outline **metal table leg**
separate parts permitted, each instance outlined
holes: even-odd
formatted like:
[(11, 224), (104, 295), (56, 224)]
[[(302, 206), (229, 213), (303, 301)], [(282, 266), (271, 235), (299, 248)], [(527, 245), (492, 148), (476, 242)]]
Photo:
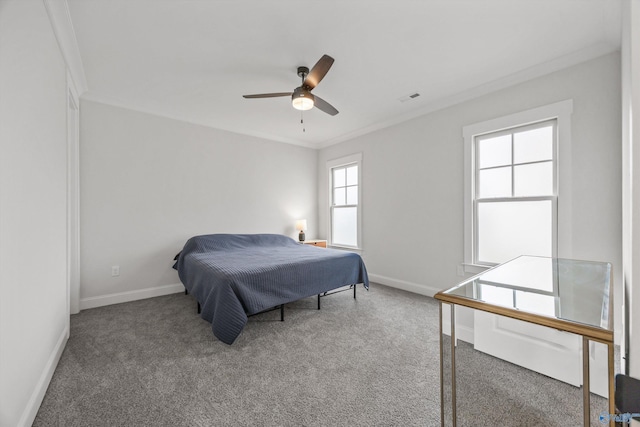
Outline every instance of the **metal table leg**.
[(441, 419), (441, 426), (444, 427), (445, 425), (445, 417), (444, 404), (445, 400), (444, 395), (444, 379), (443, 381), (444, 373), (444, 353), (443, 346), (444, 344), (442, 336), (443, 336), (443, 324), (442, 320), (443, 312), (442, 308), (443, 304), (440, 300), (439, 302), (439, 334), (440, 366), (440, 385)]
[(583, 425), (586, 427), (590, 427), (590, 389), (589, 366), (589, 339), (583, 336), (582, 339), (583, 370)]
[(439, 308), (440, 312), (439, 322), (440, 330), (440, 335), (439, 339), (440, 343), (440, 378), (441, 424), (442, 427), (449, 425), (455, 427), (457, 422), (456, 407), (455, 366), (455, 304), (446, 303), (450, 306), (451, 314), (451, 334), (450, 336), (451, 340), (450, 349), (451, 353), (450, 360), (451, 378), (450, 376), (451, 386), (451, 414), (452, 422), (450, 425), (445, 418), (445, 388), (444, 384), (445, 368), (444, 358), (445, 354), (444, 348), (445, 344), (443, 338), (443, 304), (440, 300)]
[(456, 341), (455, 334), (455, 305), (451, 303), (451, 324), (450, 329), (451, 335), (451, 390), (452, 394), (451, 398), (452, 402), (452, 426), (456, 427), (457, 420), (456, 407), (456, 376), (455, 374), (456, 370), (455, 363), (455, 345)]
[[(614, 374), (615, 366), (614, 343), (612, 342), (607, 343), (608, 355), (608, 375), (609, 379), (608, 384), (608, 393), (609, 413), (614, 415), (615, 411), (615, 403)], [(610, 419), (610, 427), (615, 427), (615, 422)]]

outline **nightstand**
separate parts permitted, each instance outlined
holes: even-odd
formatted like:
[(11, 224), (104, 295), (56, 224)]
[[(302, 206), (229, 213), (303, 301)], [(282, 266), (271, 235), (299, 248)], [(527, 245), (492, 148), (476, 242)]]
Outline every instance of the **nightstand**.
[(307, 245), (311, 245), (319, 247), (326, 248), (327, 246), (327, 240), (307, 240), (303, 242), (300, 242)]

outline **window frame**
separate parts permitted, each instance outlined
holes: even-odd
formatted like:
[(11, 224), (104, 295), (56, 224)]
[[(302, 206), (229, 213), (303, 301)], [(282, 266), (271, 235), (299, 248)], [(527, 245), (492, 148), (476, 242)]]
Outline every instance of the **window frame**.
[(566, 100), (560, 102), (540, 107), (503, 117), (463, 127), (464, 149), (465, 153), (464, 166), (465, 183), (464, 196), (464, 259), (463, 264), (465, 273), (479, 273), (497, 264), (477, 261), (478, 234), (477, 219), (477, 173), (476, 144), (477, 138), (492, 134), (497, 136), (501, 133), (508, 134), (520, 129), (533, 128), (555, 119), (553, 174), (554, 196), (491, 198), (480, 199), (481, 203), (485, 202), (506, 201), (515, 202), (519, 200), (551, 200), (553, 220), (552, 233), (552, 257), (561, 256), (570, 257), (571, 237), (571, 197), (561, 198), (561, 194), (571, 194), (571, 124), (570, 119), (573, 109), (573, 100)]
[[(362, 246), (362, 223), (361, 219), (362, 215), (362, 153), (358, 153), (331, 160), (327, 162), (328, 190), (328, 233), (327, 240), (329, 246), (355, 250), (361, 250)], [(333, 169), (345, 168), (353, 165), (357, 165), (358, 169), (357, 173), (358, 181), (357, 185), (358, 189), (357, 204), (335, 206), (333, 202)], [(333, 224), (334, 208), (343, 208), (354, 207), (357, 209), (356, 214), (356, 246), (352, 246), (343, 244), (336, 244), (333, 240)]]

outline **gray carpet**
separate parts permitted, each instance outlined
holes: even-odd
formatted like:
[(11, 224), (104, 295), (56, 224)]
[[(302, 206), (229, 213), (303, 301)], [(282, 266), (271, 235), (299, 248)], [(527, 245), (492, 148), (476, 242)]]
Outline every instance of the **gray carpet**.
[[(369, 292), (359, 291), (356, 301), (348, 291), (323, 299), (322, 311), (317, 311), (315, 297), (286, 305), (284, 322), (280, 322), (278, 310), (251, 318), (238, 340), (231, 347), (213, 338), (209, 324), (196, 315), (193, 297), (178, 294), (87, 310), (71, 317), (71, 335), (33, 426), (401, 426), (440, 426), (438, 307), (436, 300), (374, 284)], [(581, 390), (473, 350), (463, 343), (457, 350), (459, 407), (459, 425), (465, 426), (496, 425), (541, 426), (582, 425)], [(606, 400), (592, 396), (592, 417), (596, 426), (598, 413), (606, 410)]]

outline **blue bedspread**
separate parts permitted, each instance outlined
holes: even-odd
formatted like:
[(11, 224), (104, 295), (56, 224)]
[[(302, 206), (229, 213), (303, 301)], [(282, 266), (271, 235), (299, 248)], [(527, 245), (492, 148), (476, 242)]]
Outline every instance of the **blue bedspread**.
[(369, 283), (364, 262), (358, 254), (339, 250), (321, 248), (301, 244), (286, 236), (273, 234), (214, 234), (193, 237), (187, 241), (174, 266), (187, 290), (201, 305), (201, 317), (211, 323), (214, 336), (228, 344), (232, 344), (239, 335), (247, 322), (247, 316), (286, 303), (332, 290), (343, 286), (361, 283), (368, 289)]

